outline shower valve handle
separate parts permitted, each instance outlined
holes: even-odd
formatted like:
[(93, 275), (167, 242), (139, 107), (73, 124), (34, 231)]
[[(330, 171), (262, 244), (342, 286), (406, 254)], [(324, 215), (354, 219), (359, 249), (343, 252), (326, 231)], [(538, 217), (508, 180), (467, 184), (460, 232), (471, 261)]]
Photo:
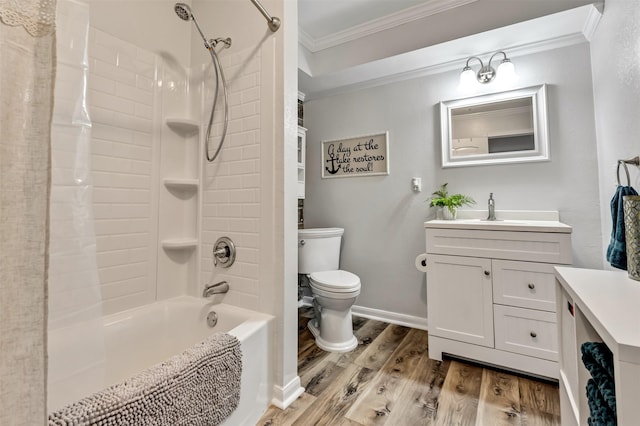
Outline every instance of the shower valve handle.
[(236, 251), (235, 246), (231, 239), (227, 237), (221, 237), (215, 242), (213, 249), (213, 260), (214, 266), (218, 266), (218, 262), (224, 269), (229, 267), (234, 263), (236, 255)]

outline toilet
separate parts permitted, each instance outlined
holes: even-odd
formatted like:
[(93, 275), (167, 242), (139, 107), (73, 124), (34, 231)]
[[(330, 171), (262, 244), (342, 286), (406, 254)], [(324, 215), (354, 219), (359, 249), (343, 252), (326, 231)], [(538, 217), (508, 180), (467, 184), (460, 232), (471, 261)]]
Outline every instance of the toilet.
[(308, 326), (315, 338), (316, 344), (321, 349), (331, 352), (347, 352), (356, 348), (358, 343), (353, 333), (351, 308), (360, 292), (361, 284), (358, 276), (350, 272), (339, 269), (340, 248), (342, 236), (344, 232), (343, 228), (298, 229), (298, 273), (308, 276), (315, 307), (315, 318), (309, 321)]

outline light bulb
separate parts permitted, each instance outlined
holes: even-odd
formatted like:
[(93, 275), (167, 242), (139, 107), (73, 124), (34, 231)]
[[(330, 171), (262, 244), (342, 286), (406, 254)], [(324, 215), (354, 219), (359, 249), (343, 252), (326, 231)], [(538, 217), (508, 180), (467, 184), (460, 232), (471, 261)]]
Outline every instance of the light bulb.
[(516, 82), (517, 76), (515, 72), (515, 68), (513, 64), (510, 60), (506, 59), (501, 62), (498, 68), (497, 73), (497, 79), (503, 84), (510, 84)]
[(465, 67), (461, 73), (460, 78), (459, 89), (464, 91), (472, 88), (476, 81), (476, 75), (474, 71), (469, 67)]

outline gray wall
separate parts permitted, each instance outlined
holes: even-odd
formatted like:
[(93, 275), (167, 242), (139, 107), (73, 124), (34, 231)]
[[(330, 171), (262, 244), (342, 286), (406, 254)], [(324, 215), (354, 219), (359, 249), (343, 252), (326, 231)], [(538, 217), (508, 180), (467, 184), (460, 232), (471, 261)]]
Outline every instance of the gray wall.
[[(518, 165), (499, 165), (441, 169), (440, 164), (440, 145), (438, 101), (464, 97), (458, 91), (459, 70), (305, 102), (305, 125), (308, 129), (306, 178), (305, 227), (339, 226), (346, 228), (340, 267), (360, 275), (362, 290), (356, 305), (426, 318), (426, 301), (425, 276), (414, 268), (414, 257), (425, 250), (423, 222), (433, 218), (435, 214), (425, 201), (441, 183), (448, 182), (451, 190), (468, 194), (478, 201), (477, 208), (485, 209), (489, 191), (494, 193), (497, 209), (528, 210), (559, 210), (563, 222), (573, 226), (574, 265), (584, 267), (602, 268), (597, 162), (589, 44), (577, 45), (512, 59), (519, 77), (517, 88), (548, 83), (548, 96), (551, 161)], [(320, 179), (320, 141), (375, 133), (389, 130), (390, 176)], [(423, 193), (411, 192), (411, 180), (413, 176), (422, 178)], [(483, 88), (484, 92), (504, 90), (494, 84)]]
[[(609, 202), (615, 190), (616, 182), (616, 165), (618, 159), (625, 159), (640, 155), (640, 54), (640, 3), (636, 0), (607, 0), (604, 14), (592, 39), (591, 48), (595, 111), (598, 152), (603, 242), (605, 249), (610, 240), (611, 222)], [(629, 166), (632, 186), (640, 189), (640, 172), (638, 168)], [(626, 181), (623, 171), (620, 177)]]

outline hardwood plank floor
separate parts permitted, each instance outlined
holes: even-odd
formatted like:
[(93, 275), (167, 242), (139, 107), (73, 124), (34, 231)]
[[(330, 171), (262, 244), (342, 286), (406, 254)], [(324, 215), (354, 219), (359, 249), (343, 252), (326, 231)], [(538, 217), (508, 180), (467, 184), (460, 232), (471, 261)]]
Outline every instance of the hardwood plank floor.
[(349, 353), (339, 354), (322, 351), (315, 345), (314, 340), (306, 325), (312, 313), (309, 308), (302, 308), (299, 313), (298, 370), (305, 393), (284, 411), (271, 406), (256, 425), (263, 426), (304, 426), (317, 425), (340, 426), (359, 426), (382, 425), (388, 426), (449, 425), (471, 426), (488, 425), (560, 426), (559, 397), (558, 386), (454, 360), (437, 361), (428, 358), (427, 335), (425, 331), (354, 317), (354, 334), (358, 340), (358, 347)]

